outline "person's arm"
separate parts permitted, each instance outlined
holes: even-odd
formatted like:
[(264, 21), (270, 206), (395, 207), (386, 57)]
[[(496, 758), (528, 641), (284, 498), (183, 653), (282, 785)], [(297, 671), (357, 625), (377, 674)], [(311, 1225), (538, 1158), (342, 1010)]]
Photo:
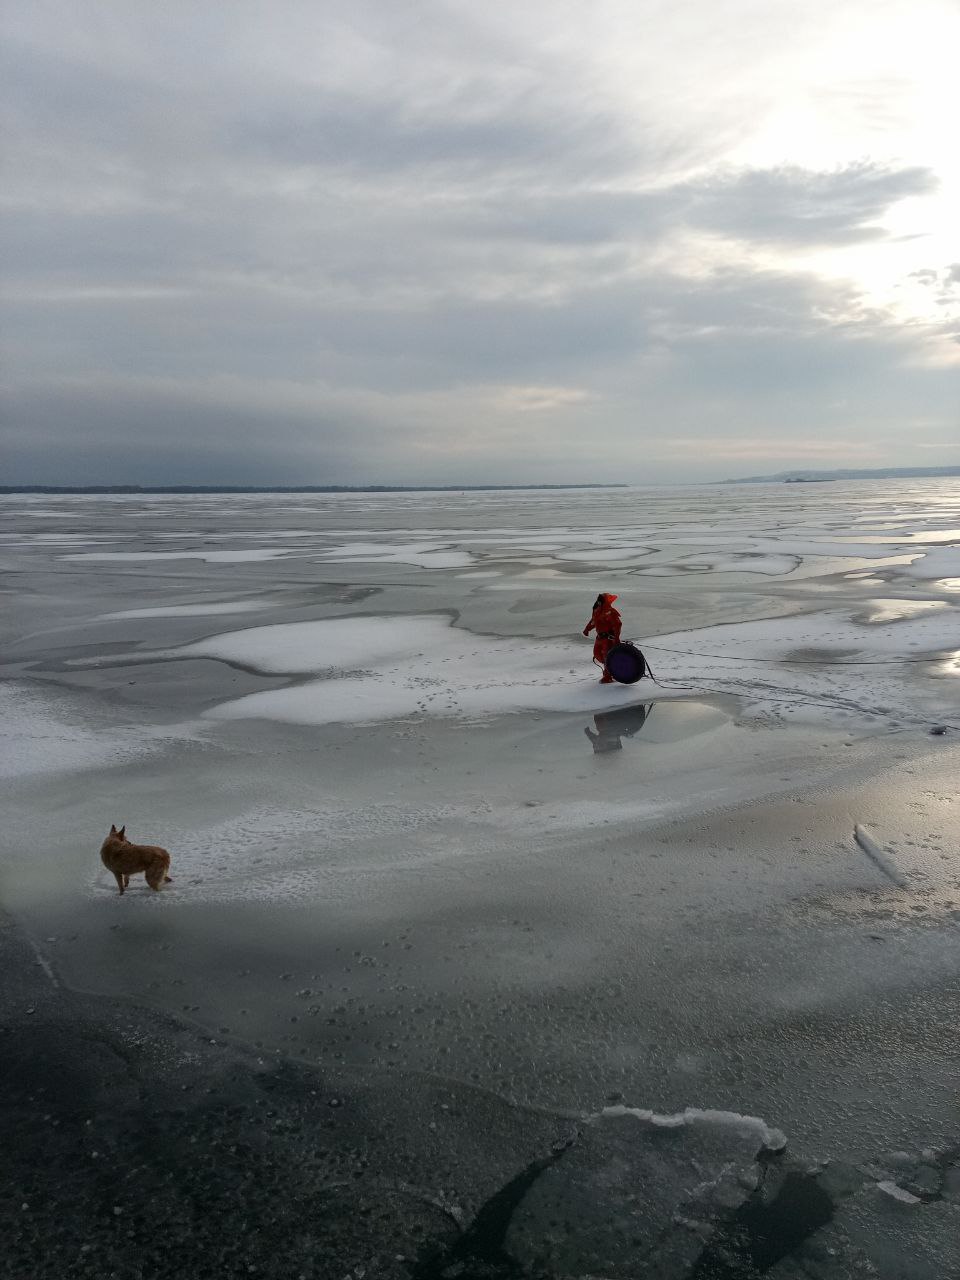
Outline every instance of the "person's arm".
[(588, 637), (590, 631), (594, 629), (596, 625), (596, 621), (595, 617), (591, 617), (591, 619), (583, 630), (583, 635)]

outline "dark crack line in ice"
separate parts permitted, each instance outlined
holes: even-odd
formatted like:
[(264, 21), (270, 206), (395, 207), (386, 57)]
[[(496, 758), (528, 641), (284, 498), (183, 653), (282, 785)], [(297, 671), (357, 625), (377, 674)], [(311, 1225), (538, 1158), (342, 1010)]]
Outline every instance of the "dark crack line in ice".
[(831, 1220), (834, 1213), (834, 1201), (818, 1184), (814, 1175), (792, 1171), (787, 1173), (775, 1197), (769, 1201), (764, 1199), (765, 1180), (717, 1231), (714, 1237), (697, 1258), (686, 1280), (746, 1280), (766, 1273), (785, 1257), (794, 1253), (807, 1239)]
[(574, 1136), (549, 1155), (534, 1160), (484, 1202), (458, 1241), (449, 1249), (439, 1255), (433, 1254), (423, 1259), (412, 1272), (412, 1280), (441, 1280), (450, 1273), (464, 1280), (471, 1274), (465, 1267), (474, 1263), (486, 1268), (494, 1267), (502, 1277), (519, 1277), (524, 1274), (523, 1267), (505, 1251), (505, 1241), (514, 1215), (529, 1191), (542, 1174), (565, 1154), (576, 1141)]

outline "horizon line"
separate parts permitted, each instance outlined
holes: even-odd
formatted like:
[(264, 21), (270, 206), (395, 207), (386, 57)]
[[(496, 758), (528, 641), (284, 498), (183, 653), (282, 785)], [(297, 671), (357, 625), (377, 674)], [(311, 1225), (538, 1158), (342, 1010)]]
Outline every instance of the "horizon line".
[(570, 482), (566, 483), (533, 482), (524, 484), (511, 483), (420, 485), (391, 484), (271, 485), (240, 484), (234, 485), (189, 485), (185, 484), (151, 485), (127, 484), (65, 485), (41, 484), (0, 485), (0, 494), (29, 493), (89, 493), (93, 494), (128, 493), (284, 493), (389, 492), (446, 492), (551, 489), (624, 488), (632, 487), (624, 482)]

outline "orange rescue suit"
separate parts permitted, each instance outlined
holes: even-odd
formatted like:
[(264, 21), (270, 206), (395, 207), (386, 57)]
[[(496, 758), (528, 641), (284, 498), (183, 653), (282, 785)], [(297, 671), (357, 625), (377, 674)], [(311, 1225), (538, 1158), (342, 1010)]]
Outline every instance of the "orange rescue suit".
[[(594, 604), (591, 619), (582, 632), (587, 637), (592, 630), (596, 632), (593, 651), (593, 661), (603, 668), (608, 651), (620, 641), (622, 625), (621, 614), (612, 606), (618, 596), (605, 593), (601, 593)], [(608, 682), (612, 679), (605, 671), (603, 679)]]

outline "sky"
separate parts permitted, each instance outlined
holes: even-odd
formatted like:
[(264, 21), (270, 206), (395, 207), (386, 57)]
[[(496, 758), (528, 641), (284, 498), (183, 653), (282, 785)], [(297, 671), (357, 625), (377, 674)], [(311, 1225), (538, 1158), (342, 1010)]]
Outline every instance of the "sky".
[(295, 484), (678, 483), (804, 468), (960, 465), (960, 78), (960, 9), (945, 0), (519, 0), (506, 5), (440, 0), (7, 0), (3, 15), (2, 296), (3, 484)]

